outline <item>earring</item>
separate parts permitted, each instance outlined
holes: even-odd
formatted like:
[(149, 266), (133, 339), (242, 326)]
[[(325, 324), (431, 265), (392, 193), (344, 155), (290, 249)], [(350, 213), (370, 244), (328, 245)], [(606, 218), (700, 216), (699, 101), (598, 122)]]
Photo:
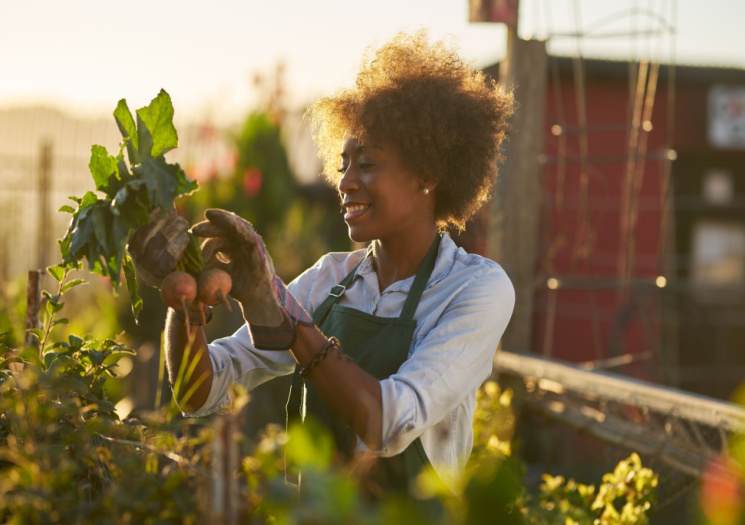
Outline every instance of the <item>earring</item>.
[(427, 195), (428, 195), (430, 191), (428, 187), (427, 189), (426, 186), (423, 190), (424, 194)]

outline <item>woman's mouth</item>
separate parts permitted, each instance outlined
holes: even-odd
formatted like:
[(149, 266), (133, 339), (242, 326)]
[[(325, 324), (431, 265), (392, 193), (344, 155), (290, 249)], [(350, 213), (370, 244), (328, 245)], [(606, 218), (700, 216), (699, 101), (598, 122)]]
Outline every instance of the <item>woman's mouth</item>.
[(346, 221), (353, 220), (359, 217), (365, 213), (369, 207), (369, 205), (363, 204), (351, 204), (344, 207), (346, 211), (344, 215), (344, 220)]

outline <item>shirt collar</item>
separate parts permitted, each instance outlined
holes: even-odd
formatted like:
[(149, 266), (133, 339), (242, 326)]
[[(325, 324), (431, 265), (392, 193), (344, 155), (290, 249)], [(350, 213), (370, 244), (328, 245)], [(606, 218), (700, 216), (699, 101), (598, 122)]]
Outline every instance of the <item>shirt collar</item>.
[[(427, 283), (427, 289), (446, 277), (453, 267), (458, 248), (454, 242), (447, 233), (443, 233), (434, 267), (431, 275)], [(398, 291), (408, 293), (415, 279), (415, 274), (405, 279), (393, 283), (385, 292)], [(372, 257), (367, 257), (360, 265), (355, 276), (355, 279), (363, 277), (368, 274), (374, 273)]]

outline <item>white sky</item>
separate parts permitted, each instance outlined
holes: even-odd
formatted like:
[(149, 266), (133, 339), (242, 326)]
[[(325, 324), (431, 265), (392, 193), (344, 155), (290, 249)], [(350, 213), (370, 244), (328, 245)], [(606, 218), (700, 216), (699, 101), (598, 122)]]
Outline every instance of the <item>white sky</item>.
[[(109, 0), (0, 0), (0, 107), (41, 102), (59, 106), (72, 112), (110, 114), (119, 98), (127, 98), (131, 109), (145, 105), (163, 87), (171, 94), (177, 112), (194, 116), (210, 114), (219, 120), (232, 120), (257, 102), (250, 82), (254, 74), (271, 72), (278, 61), (285, 62), (289, 102), (298, 107), (351, 81), (363, 49), (370, 43), (384, 41), (397, 31), (428, 27), (433, 37), (455, 36), (463, 54), (486, 66), (503, 56), (506, 32), (501, 24), (468, 24), (466, 0), (242, 0), (131, 0), (122, 3)], [(520, 36), (572, 32), (604, 20), (612, 20), (598, 31), (627, 32), (634, 29), (661, 28), (661, 23), (677, 28), (676, 36), (584, 40), (581, 49), (584, 54), (624, 59), (648, 52), (666, 62), (673, 56), (678, 63), (745, 67), (745, 0), (521, 0)], [(549, 52), (565, 54), (578, 51), (576, 39), (550, 39)]]

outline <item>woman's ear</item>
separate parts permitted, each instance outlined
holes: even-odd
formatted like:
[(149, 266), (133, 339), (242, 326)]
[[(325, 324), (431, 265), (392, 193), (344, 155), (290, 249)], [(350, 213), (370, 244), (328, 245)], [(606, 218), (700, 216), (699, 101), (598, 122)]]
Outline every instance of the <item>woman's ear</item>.
[(420, 187), (424, 194), (427, 195), (431, 194), (437, 186), (439, 184), (435, 181), (428, 181), (422, 180), (420, 184)]

